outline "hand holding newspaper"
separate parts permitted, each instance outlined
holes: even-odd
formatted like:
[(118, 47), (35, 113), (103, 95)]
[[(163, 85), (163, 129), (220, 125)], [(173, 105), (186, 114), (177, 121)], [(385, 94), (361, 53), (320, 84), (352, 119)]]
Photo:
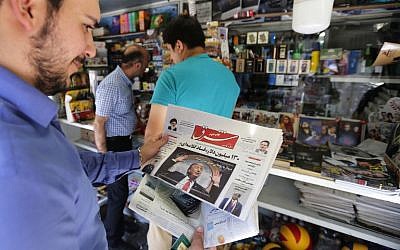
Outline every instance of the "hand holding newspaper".
[(215, 246), (252, 236), (258, 233), (257, 207), (257, 197), (262, 188), (282, 143), (282, 131), (278, 129), (267, 128), (181, 107), (169, 105), (164, 130), (169, 136), (169, 142), (161, 148), (160, 153), (146, 164), (143, 170), (148, 172), (157, 179), (147, 176), (143, 179), (130, 204), (131, 209), (178, 237), (183, 233), (190, 239), (196, 226), (203, 225), (205, 233), (205, 247)]

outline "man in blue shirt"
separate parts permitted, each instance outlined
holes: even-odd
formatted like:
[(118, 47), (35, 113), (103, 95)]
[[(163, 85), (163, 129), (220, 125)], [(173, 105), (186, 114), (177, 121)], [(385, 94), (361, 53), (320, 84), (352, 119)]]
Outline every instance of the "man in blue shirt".
[[(95, 131), (95, 140), (98, 151), (104, 153), (107, 151), (119, 152), (131, 150), (132, 146), (131, 135), (136, 127), (137, 120), (134, 105), (131, 79), (138, 76), (142, 76), (148, 64), (149, 56), (147, 52), (143, 47), (133, 45), (126, 48), (122, 56), (122, 63), (101, 82), (96, 91), (96, 113), (94, 125)], [(123, 212), (129, 193), (127, 175), (117, 181), (107, 186), (107, 211), (104, 223), (106, 230), (108, 244), (110, 248), (117, 248), (121, 245), (126, 245), (122, 240), (124, 229), (124, 219)]]
[[(161, 74), (157, 82), (151, 101), (151, 109), (148, 123), (146, 127), (145, 142), (157, 137), (168, 124), (164, 124), (167, 112), (167, 104), (173, 104), (231, 118), (240, 90), (232, 72), (231, 72), (222, 64), (211, 59), (205, 52), (205, 38), (201, 26), (194, 17), (179, 16), (178, 18), (170, 22), (163, 33), (163, 40), (169, 51), (172, 59), (175, 64)], [(151, 224), (147, 235), (149, 250), (159, 250), (170, 249), (172, 239), (170, 235), (153, 224)], [(212, 176), (216, 178), (212, 183), (217, 187), (220, 176)], [(179, 131), (179, 122), (176, 129)]]
[(95, 55), (95, 49), (92, 38), (91, 30), (100, 18), (99, 0), (55, 0), (49, 1), (33, 0), (29, 1), (7, 0), (0, 0), (0, 165), (0, 249), (74, 250), (107, 249), (105, 231), (100, 219), (96, 196), (92, 184), (101, 183), (110, 184), (128, 171), (139, 168), (140, 163), (151, 158), (168, 139), (161, 136), (143, 145), (141, 150), (112, 153), (79, 152), (66, 138), (60, 127), (57, 117), (57, 106), (47, 97), (65, 88), (69, 81), (69, 77), (81, 67), (84, 59)]

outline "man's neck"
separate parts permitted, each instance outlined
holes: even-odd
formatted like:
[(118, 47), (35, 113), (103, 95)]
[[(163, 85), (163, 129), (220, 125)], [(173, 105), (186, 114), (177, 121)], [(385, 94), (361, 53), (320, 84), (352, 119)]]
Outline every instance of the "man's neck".
[(183, 57), (184, 59), (182, 60), (185, 60), (190, 57), (197, 56), (197, 55), (205, 53), (205, 49), (203, 47), (199, 46), (191, 49), (188, 49), (184, 52)]

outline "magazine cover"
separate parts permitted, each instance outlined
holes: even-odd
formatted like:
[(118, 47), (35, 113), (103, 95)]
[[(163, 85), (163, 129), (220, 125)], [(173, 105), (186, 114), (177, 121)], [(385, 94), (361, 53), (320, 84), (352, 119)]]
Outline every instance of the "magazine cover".
[(321, 172), (321, 168), (323, 156), (325, 155), (329, 155), (329, 149), (328, 147), (323, 145), (319, 146), (314, 146), (300, 143), (296, 142), (294, 145), (295, 155), (295, 166), (304, 169), (319, 173)]
[(280, 150), (278, 156), (278, 158), (289, 160), (293, 160), (294, 159), (293, 150), (293, 145), (295, 141), (295, 128), (297, 128), (297, 120), (294, 114), (290, 113), (280, 113), (279, 118), (279, 128), (282, 129), (283, 135), (283, 142)]
[(301, 115), (299, 119), (298, 131), (297, 136), (297, 141), (304, 144), (315, 146), (323, 145), (329, 143), (337, 143), (337, 129), (338, 123), (334, 118), (316, 117), (312, 117)]
[(264, 111), (266, 110), (254, 110), (253, 113), (254, 119), (253, 123), (254, 123), (261, 126), (272, 128), (277, 128), (278, 126), (279, 117), (279, 113)]
[(331, 156), (326, 158), (325, 156), (322, 167), (322, 175), (345, 181), (390, 191), (397, 191), (399, 188), (398, 180), (398, 175), (395, 174), (391, 167), (384, 158), (373, 155), (358, 148), (354, 147), (330, 144)]
[(338, 158), (324, 157), (321, 173), (324, 176), (330, 177), (339, 180), (356, 183), (362, 185), (393, 191), (398, 190), (398, 187), (393, 177), (389, 173), (385, 163), (382, 158), (360, 158), (356, 157), (350, 158)]
[(233, 119), (245, 122), (252, 123), (254, 122), (254, 109), (244, 108), (235, 108), (233, 114)]
[(396, 123), (393, 123), (377, 121), (378, 122), (369, 122), (367, 125), (367, 137), (375, 140), (385, 142), (385, 143), (389, 143), (390, 137), (394, 128), (396, 125)]
[(364, 138), (365, 130), (365, 123), (362, 121), (358, 120), (342, 119), (339, 123), (338, 137), (336, 143), (341, 145), (350, 146), (355, 146), (359, 144)]

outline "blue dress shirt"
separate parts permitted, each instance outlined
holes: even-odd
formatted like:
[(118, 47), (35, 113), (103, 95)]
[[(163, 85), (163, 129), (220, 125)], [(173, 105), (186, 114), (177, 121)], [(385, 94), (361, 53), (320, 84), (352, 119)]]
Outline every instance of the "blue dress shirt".
[(139, 166), (137, 151), (101, 154), (92, 152), (78, 152), (74, 146), (67, 140), (60, 127), (56, 117), (57, 107), (49, 98), (32, 86), (28, 84), (6, 69), (0, 67), (0, 225), (0, 249), (61, 250), (74, 250), (107, 249), (105, 231), (99, 216), (99, 209), (92, 183), (111, 183), (122, 174)]

